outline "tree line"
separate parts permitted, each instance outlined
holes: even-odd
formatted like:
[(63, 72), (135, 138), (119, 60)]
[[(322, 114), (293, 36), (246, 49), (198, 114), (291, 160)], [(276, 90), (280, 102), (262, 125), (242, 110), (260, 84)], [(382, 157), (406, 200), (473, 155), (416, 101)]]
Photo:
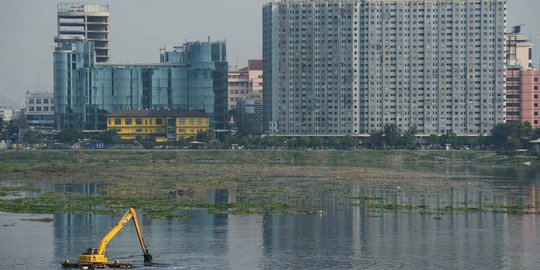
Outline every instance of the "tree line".
[(379, 149), (443, 149), (448, 145), (455, 149), (495, 150), (505, 154), (520, 149), (525, 149), (529, 147), (529, 142), (540, 138), (540, 129), (533, 129), (530, 123), (512, 122), (498, 124), (494, 127), (490, 135), (486, 136), (459, 136), (453, 133), (440, 135), (419, 136), (415, 127), (402, 132), (395, 124), (386, 124), (382, 130), (370, 133), (370, 136), (362, 137), (353, 137), (349, 135), (341, 137), (311, 137), (307, 136), (291, 138), (272, 136), (261, 137), (259, 136), (248, 136), (240, 137), (228, 135), (223, 137), (221, 143), (228, 148), (237, 145), (249, 148), (273, 148), (278, 147), (290, 149), (303, 149), (307, 148), (318, 149), (354, 149), (358, 148)]
[[(461, 136), (451, 133), (440, 135), (418, 136), (416, 128), (411, 128), (403, 132), (394, 124), (386, 124), (382, 130), (372, 132), (367, 137), (339, 136), (329, 136), (325, 137), (305, 136), (292, 137), (278, 136), (235, 136), (229, 134), (217, 137), (212, 129), (202, 132), (192, 139), (208, 143), (210, 148), (225, 148), (240, 147), (254, 149), (274, 148), (293, 149), (334, 149), (345, 150), (362, 148), (375, 149), (443, 149), (448, 144), (454, 149), (496, 150), (501, 153), (511, 153), (518, 149), (525, 149), (531, 146), (529, 142), (540, 138), (540, 129), (534, 129), (529, 122), (509, 122), (496, 125), (488, 136)], [(38, 132), (30, 130), (19, 131), (20, 124), (17, 120), (7, 121), (0, 120), (0, 140), (9, 141), (16, 143), (26, 142), (31, 144), (43, 142), (44, 137)], [(89, 139), (105, 143), (116, 143), (120, 141), (115, 131), (106, 131), (98, 133), (86, 134), (74, 129), (66, 129), (59, 132), (56, 137), (56, 141), (67, 144), (72, 144), (84, 139)], [(175, 143), (179, 146), (185, 146), (189, 140), (181, 140)], [(148, 143), (149, 147), (154, 147), (155, 143)]]

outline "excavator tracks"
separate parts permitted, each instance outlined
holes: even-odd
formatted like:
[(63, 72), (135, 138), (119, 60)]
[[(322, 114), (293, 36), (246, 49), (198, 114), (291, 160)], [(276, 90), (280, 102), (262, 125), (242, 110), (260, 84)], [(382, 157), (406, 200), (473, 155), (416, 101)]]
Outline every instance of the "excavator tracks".
[(102, 264), (85, 264), (73, 263), (66, 262), (62, 263), (62, 268), (73, 269), (107, 269), (114, 268), (112, 269), (123, 268), (133, 268), (133, 265), (128, 263), (122, 263)]

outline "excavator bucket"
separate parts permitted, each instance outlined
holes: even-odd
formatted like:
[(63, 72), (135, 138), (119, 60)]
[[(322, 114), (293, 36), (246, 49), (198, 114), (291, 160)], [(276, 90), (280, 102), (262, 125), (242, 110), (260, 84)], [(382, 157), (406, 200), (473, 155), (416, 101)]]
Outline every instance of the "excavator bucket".
[(152, 264), (153, 258), (151, 254), (145, 254), (144, 257), (144, 264), (147, 265)]

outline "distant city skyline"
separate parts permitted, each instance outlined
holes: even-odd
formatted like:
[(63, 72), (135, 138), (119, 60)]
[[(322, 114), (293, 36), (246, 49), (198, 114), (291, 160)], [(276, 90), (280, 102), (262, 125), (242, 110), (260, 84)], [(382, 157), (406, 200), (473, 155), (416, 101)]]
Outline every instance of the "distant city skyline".
[[(240, 0), (232, 1), (210, 0), (165, 0), (155, 1), (133, 0), (98, 1), (76, 1), (83, 3), (109, 4), (111, 13), (111, 62), (156, 62), (160, 47), (183, 44), (186, 40), (207, 40), (208, 36), (215, 40), (227, 40), (229, 65), (246, 66), (248, 59), (262, 59), (262, 6), (271, 0)], [(0, 45), (0, 106), (19, 107), (23, 104), (26, 91), (53, 91), (52, 56), (54, 45), (53, 39), (57, 32), (56, 19), (57, 4), (64, 1), (8, 0), (3, 2), (0, 11), (0, 34), (2, 38)], [(540, 9), (540, 0), (508, 0), (508, 30), (514, 25), (526, 24), (522, 32), (529, 35), (536, 46), (534, 50), (535, 57), (534, 66), (538, 68), (538, 54), (540, 54), (540, 17), (535, 16), (535, 11)]]

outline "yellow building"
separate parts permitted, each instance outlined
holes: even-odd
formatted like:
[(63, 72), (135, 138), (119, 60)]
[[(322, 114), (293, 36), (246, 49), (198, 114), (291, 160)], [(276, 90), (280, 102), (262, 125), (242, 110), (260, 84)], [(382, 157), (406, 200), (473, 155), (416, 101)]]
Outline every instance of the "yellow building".
[(196, 138), (199, 133), (209, 130), (209, 116), (203, 112), (191, 110), (122, 110), (107, 115), (107, 130), (116, 130), (121, 140), (132, 140), (164, 142), (172, 140)]

